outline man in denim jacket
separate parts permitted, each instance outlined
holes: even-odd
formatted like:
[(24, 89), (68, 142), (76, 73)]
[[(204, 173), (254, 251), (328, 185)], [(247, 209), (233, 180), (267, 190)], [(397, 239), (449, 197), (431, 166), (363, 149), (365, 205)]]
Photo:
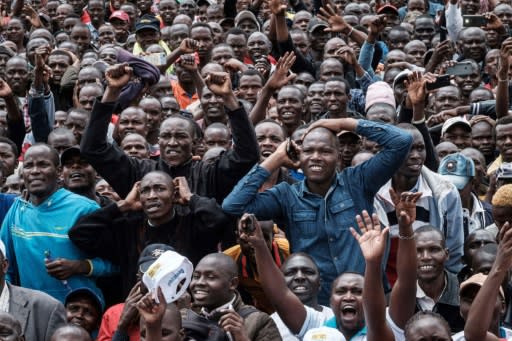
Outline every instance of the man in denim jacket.
[[(330, 292), (329, 286), (338, 274), (350, 271), (364, 273), (365, 262), (358, 245), (350, 234), (349, 227), (357, 227), (354, 217), (363, 210), (373, 212), (373, 199), (379, 188), (387, 182), (402, 163), (409, 150), (412, 141), (411, 134), (389, 125), (350, 118), (320, 120), (312, 125), (304, 137), (300, 157), (293, 162), (287, 155), (286, 143), (281, 144), (279, 148), (261, 164), (254, 167), (238, 184), (223, 203), (223, 209), (230, 214), (241, 215), (245, 212), (253, 213), (260, 219), (272, 219), (284, 226), (293, 252), (305, 252), (311, 255), (320, 268), (322, 276), (322, 286), (319, 298), (321, 304), (327, 303)], [(341, 172), (335, 171), (339, 156), (336, 133), (344, 130), (352, 131), (378, 143), (383, 149), (369, 160), (355, 167), (346, 168)], [(258, 193), (258, 189), (274, 170), (282, 166), (293, 167), (301, 167), (306, 179), (295, 184), (281, 183), (262, 193)]]

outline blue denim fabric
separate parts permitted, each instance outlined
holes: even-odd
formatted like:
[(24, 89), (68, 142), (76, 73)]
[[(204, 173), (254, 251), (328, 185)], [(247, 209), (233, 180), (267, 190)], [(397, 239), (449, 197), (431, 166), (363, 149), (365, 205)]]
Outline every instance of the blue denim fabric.
[(228, 214), (241, 215), (245, 212), (253, 213), (261, 220), (273, 220), (285, 227), (285, 231), (290, 242), (292, 252), (302, 251), (311, 255), (319, 267), (322, 280), (322, 287), (319, 297), (322, 304), (326, 304), (330, 296), (330, 285), (339, 274), (349, 271), (364, 273), (365, 262), (357, 242), (350, 233), (349, 227), (356, 227), (355, 216), (363, 210), (373, 213), (373, 202), (375, 194), (392, 176), (402, 163), (408, 152), (412, 141), (410, 134), (393, 126), (360, 119), (356, 133), (376, 142), (384, 148), (377, 155), (360, 165), (348, 168), (338, 173), (325, 197), (309, 192), (307, 186), (307, 179), (292, 185), (281, 183), (262, 193), (258, 193), (258, 189), (271, 174), (258, 164), (242, 179), (224, 201), (222, 207)]

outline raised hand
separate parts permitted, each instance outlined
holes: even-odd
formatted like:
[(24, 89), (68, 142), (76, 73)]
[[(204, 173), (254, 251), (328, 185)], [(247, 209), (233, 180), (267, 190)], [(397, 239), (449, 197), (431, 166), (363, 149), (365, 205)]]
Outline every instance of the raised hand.
[(45, 69), (45, 64), (48, 59), (49, 55), (51, 51), (51, 47), (48, 45), (44, 45), (37, 48), (36, 47), (35, 54), (35, 63), (36, 68), (42, 71)]
[(495, 266), (498, 269), (496, 270), (507, 271), (512, 267), (512, 233), (511, 222), (506, 221), (503, 225), (499, 233), (499, 243), (498, 250), (495, 262)]
[(186, 69), (187, 70), (193, 72), (195, 72), (197, 69), (196, 57), (195, 54), (185, 54), (181, 56), (180, 59), (179, 65)]
[(143, 296), (140, 289), (141, 287), (141, 283), (139, 280), (131, 290), (126, 299), (121, 314), (118, 325), (118, 329), (126, 332), (129, 327), (136, 324), (138, 325), (139, 316), (139, 312), (137, 308), (137, 304)]
[(232, 93), (232, 89), (230, 77), (228, 73), (224, 72), (212, 72), (207, 75), (205, 82), (210, 90), (215, 94), (219, 96), (223, 97), (227, 96)]
[(369, 34), (376, 36), (383, 32), (386, 23), (386, 19), (384, 15), (375, 15), (370, 19), (369, 24)]
[(105, 77), (107, 81), (108, 87), (120, 89), (124, 87), (130, 80), (133, 73), (133, 69), (126, 63), (121, 64), (117, 64), (109, 67), (105, 72)]
[(187, 181), (185, 177), (177, 177), (173, 179), (174, 191), (174, 202), (178, 204), (184, 205), (188, 205), (189, 202), (192, 195)]
[(363, 211), (361, 216), (357, 214), (356, 218), (359, 228), (362, 233), (361, 235), (353, 228), (351, 226), (350, 230), (353, 236), (358, 242), (366, 262), (380, 262), (384, 253), (387, 241), (387, 235), (389, 231), (389, 226), (381, 230), (380, 222), (376, 214), (373, 214), (371, 218), (367, 211)]
[[(241, 232), (239, 236), (240, 239), (247, 242), (254, 248), (258, 247), (259, 246), (267, 247), (267, 245), (262, 232), (261, 227), (256, 218), (254, 221), (254, 232), (252, 233), (245, 233), (244, 229), (239, 228), (237, 229)], [(243, 213), (245, 214), (241, 217), (240, 222), (247, 218), (248, 213)]]
[(350, 25), (345, 22), (345, 21), (336, 11), (329, 3), (324, 7), (320, 7), (320, 14), (317, 15), (320, 19), (325, 21), (331, 26), (323, 31), (330, 32), (340, 32), (347, 33), (347, 31), (351, 29)]
[(304, 136), (314, 129), (321, 127), (331, 130), (333, 133), (337, 133), (341, 131), (342, 130), (348, 130), (347, 123), (348, 122), (352, 120), (353, 119), (345, 118), (342, 118), (338, 119), (321, 119), (311, 124), (304, 135)]
[(274, 14), (276, 16), (284, 16), (286, 12), (287, 6), (286, 2), (284, 2), (281, 0), (268, 0), (268, 5), (273, 15)]
[(0, 98), (5, 98), (10, 96), (13, 94), (12, 90), (8, 84), (4, 80), (0, 78)]
[(357, 59), (356, 55), (354, 51), (350, 46), (346, 45), (336, 50), (335, 55), (339, 55), (339, 56), (345, 63), (353, 66), (357, 63)]
[(198, 48), (198, 41), (190, 38), (186, 38), (182, 40), (178, 48), (180, 49), (181, 54), (186, 54), (195, 52)]
[(499, 67), (498, 72), (498, 78), (503, 80), (507, 80), (508, 78), (509, 66), (509, 58), (512, 54), (512, 38), (508, 37), (502, 44), (500, 51)]
[(455, 109), (450, 109), (448, 110), (444, 110), (437, 114), (435, 114), (428, 118), (426, 122), (427, 126), (431, 127), (436, 125), (439, 124), (443, 123), (450, 118), (458, 116), (457, 110)]
[(292, 52), (286, 52), (278, 61), (275, 68), (274, 72), (271, 76), (267, 82), (266, 86), (273, 90), (277, 90), (284, 86), (297, 76), (294, 74), (288, 74), (291, 68), (295, 62), (296, 58), (295, 54)]
[(436, 75), (429, 73), (423, 75), (418, 71), (413, 71), (405, 82), (407, 88), (408, 98), (412, 105), (417, 105), (422, 104), (425, 102), (427, 94), (426, 83), (431, 83), (436, 81)]
[(415, 221), (416, 217), (416, 204), (419, 199), (422, 195), (421, 191), (416, 193), (410, 192), (404, 192), (399, 196), (391, 187), (389, 191), (393, 203), (395, 206), (396, 214), (399, 224), (404, 225), (411, 225)]
[(232, 58), (225, 62), (223, 66), (226, 71), (231, 72), (243, 72), (249, 68), (242, 62), (235, 58)]
[(449, 40), (445, 40), (437, 45), (434, 49), (434, 51), (430, 60), (426, 66), (426, 70), (430, 71), (434, 71), (439, 64), (445, 60), (451, 60), (454, 52), (453, 43)]
[(498, 32), (500, 34), (504, 34), (506, 33), (506, 29), (503, 23), (497, 15), (491, 12), (489, 12), (484, 14), (484, 16), (487, 20), (487, 22), (486, 26), (482, 27), (482, 29), (487, 30), (494, 30)]
[(40, 19), (38, 14), (30, 5), (26, 4), (23, 7), (22, 11), (25, 16), (25, 19), (30, 22), (33, 27), (35, 28), (39, 28), (43, 26)]
[(136, 307), (138, 309), (140, 316), (144, 318), (144, 320), (148, 326), (161, 326), (161, 322), (163, 317), (165, 313), (167, 303), (163, 294), (160, 287), (158, 287), (158, 299), (159, 303), (154, 299), (152, 293), (148, 293), (145, 295), (137, 302)]
[(267, 79), (271, 70), (271, 66), (269, 60), (268, 62), (267, 56), (261, 56), (254, 61), (254, 66), (258, 72), (262, 75), (264, 79)]
[(127, 210), (132, 211), (137, 211), (142, 209), (142, 205), (140, 201), (140, 181), (137, 181), (132, 188), (124, 200), (119, 201), (118, 204), (120, 205), (124, 204), (125, 205)]

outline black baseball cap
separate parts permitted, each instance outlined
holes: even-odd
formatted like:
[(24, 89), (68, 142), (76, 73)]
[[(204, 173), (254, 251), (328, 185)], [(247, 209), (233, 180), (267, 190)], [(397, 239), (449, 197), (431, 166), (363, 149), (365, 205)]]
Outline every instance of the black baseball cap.
[(139, 257), (138, 264), (140, 272), (145, 273), (148, 269), (164, 252), (169, 251), (175, 251), (175, 249), (167, 244), (156, 243), (154, 244), (150, 244), (145, 247), (141, 253)]
[(160, 32), (160, 20), (154, 16), (149, 14), (144, 14), (136, 23), (135, 28), (135, 32), (137, 32), (144, 29), (150, 29), (155, 31)]

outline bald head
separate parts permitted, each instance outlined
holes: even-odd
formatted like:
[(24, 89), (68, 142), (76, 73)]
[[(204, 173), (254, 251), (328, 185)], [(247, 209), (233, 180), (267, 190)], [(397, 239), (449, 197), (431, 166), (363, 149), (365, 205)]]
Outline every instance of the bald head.
[(223, 253), (212, 253), (202, 258), (199, 264), (204, 263), (215, 263), (217, 268), (223, 273), (230, 277), (228, 278), (233, 278), (238, 276), (238, 270), (236, 264), (232, 258)]
[(67, 324), (57, 329), (51, 337), (51, 341), (92, 341), (90, 336), (85, 329), (84, 329), (76, 325)]

